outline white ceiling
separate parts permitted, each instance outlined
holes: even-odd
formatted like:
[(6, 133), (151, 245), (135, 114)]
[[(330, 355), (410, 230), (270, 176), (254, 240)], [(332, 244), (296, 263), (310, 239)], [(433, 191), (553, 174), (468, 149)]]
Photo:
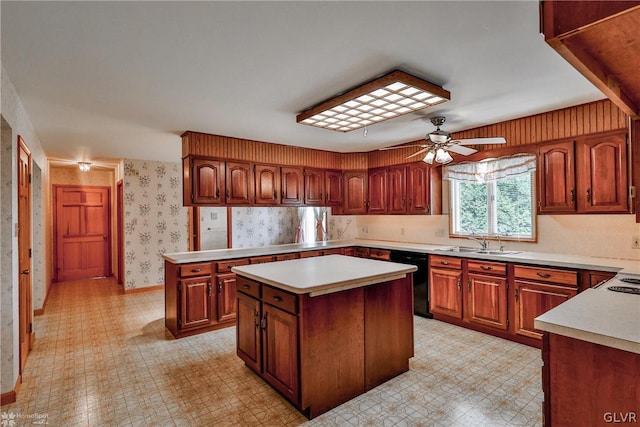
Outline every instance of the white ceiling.
[[(1, 2), (2, 64), (17, 90), (48, 156), (77, 160), (133, 158), (177, 162), (181, 156), (180, 133), (189, 130), (342, 152), (367, 151), (421, 138), (433, 128), (424, 116), (446, 115), (445, 130), (456, 131), (600, 99), (605, 97), (546, 44), (539, 32), (538, 1), (321, 2)], [(430, 81), (451, 91), (451, 101), (426, 110), (370, 126), (366, 138), (361, 130), (341, 133), (296, 124), (295, 115), (311, 105), (397, 67)]]

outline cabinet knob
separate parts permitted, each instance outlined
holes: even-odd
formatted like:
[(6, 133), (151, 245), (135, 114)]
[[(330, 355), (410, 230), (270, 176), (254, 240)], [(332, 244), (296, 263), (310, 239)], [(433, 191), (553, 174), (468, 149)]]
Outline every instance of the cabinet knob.
[(283, 298), (279, 296), (275, 295), (274, 297), (273, 295), (273, 299), (278, 302), (282, 302), (283, 300)]
[(519, 289), (517, 288), (515, 288), (514, 295), (515, 301), (517, 302), (519, 298)]
[(260, 320), (259, 313), (260, 312), (256, 311), (254, 313), (254, 319), (255, 327), (258, 328), (259, 328), (260, 324)]
[(551, 274), (539, 272), (537, 274), (538, 276), (543, 278), (547, 278), (551, 277)]
[(586, 198), (587, 202), (591, 202), (591, 189), (589, 188), (587, 188), (586, 193)]
[(241, 286), (245, 289), (249, 289), (250, 287), (251, 286), (247, 284), (244, 284)]
[(195, 268), (190, 271), (194, 273), (201, 272), (201, 269), (199, 268)]
[(480, 267), (484, 270), (490, 270), (493, 268), (490, 266), (483, 265)]
[(574, 202), (575, 198), (575, 191), (572, 187), (572, 189), (570, 189), (570, 201), (573, 202)]
[(441, 264), (445, 265), (449, 265), (450, 263), (447, 261), (441, 261)]

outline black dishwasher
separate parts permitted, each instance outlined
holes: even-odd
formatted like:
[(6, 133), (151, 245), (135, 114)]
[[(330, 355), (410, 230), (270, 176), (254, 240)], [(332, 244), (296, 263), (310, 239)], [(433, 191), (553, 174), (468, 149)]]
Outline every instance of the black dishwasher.
[(433, 316), (429, 311), (429, 298), (428, 275), (428, 261), (427, 254), (417, 253), (413, 252), (397, 251), (393, 250), (390, 255), (390, 261), (406, 264), (414, 265), (419, 269), (413, 273), (414, 295), (414, 314), (424, 317), (433, 318)]

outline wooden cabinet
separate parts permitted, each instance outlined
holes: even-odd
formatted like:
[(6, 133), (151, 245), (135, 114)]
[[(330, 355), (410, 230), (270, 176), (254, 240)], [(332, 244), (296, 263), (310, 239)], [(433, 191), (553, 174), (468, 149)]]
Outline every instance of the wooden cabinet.
[(343, 201), (343, 176), (341, 170), (325, 170), (325, 206), (341, 206)]
[(300, 206), (303, 201), (303, 172), (302, 168), (294, 167), (281, 167), (281, 205)]
[[(237, 354), (245, 363), (250, 368), (256, 372), (262, 372), (262, 353), (261, 330), (260, 323), (261, 317), (259, 288), (255, 284), (258, 294), (253, 297), (241, 291), (237, 293), (237, 319), (236, 332)], [(242, 285), (249, 289), (250, 285), (243, 281)]]
[(277, 261), (281, 261), (288, 260), (296, 259), (300, 258), (300, 254), (298, 253), (287, 253), (285, 254), (279, 254), (275, 256), (275, 260)]
[(578, 276), (576, 271), (554, 269), (530, 266), (516, 266), (514, 268), (514, 292), (513, 296), (514, 306), (514, 330), (515, 334), (538, 339), (542, 338), (542, 331), (537, 330), (534, 326), (534, 319), (540, 315), (566, 301), (577, 294)]
[(299, 257), (302, 258), (307, 258), (311, 257), (322, 256), (323, 254), (322, 250), (307, 250), (309, 251), (304, 251), (300, 252)]
[(406, 168), (403, 164), (398, 166), (393, 166), (388, 168), (387, 175), (388, 201), (388, 213), (393, 214), (401, 214), (406, 213), (408, 204), (406, 192), (407, 190), (407, 175)]
[(430, 168), (423, 162), (409, 164), (407, 167), (406, 201), (407, 205), (406, 213), (411, 214), (429, 214), (431, 210), (430, 196), (431, 197), (430, 187), (431, 183), (430, 176)]
[(280, 167), (272, 165), (254, 165), (255, 189), (255, 205), (278, 205), (280, 202)]
[(465, 309), (465, 321), (506, 331), (509, 327), (507, 308), (507, 290), (506, 263), (470, 260), (466, 263), (468, 273), (467, 282), (467, 301)]
[(253, 169), (251, 163), (247, 162), (226, 162), (226, 203), (237, 205), (249, 205), (253, 203), (254, 197), (254, 186)]
[(383, 249), (369, 248), (369, 253), (368, 257), (372, 259), (385, 260), (390, 260), (390, 250)]
[(430, 311), (435, 314), (441, 314), (458, 319), (462, 319), (462, 260), (458, 258), (436, 256), (432, 255), (430, 258), (429, 288), (430, 302)]
[(216, 275), (217, 309), (216, 319), (218, 322), (233, 321), (236, 317), (237, 305), (236, 298), (236, 277), (234, 273), (225, 273)]
[(627, 158), (627, 149), (625, 132), (616, 131), (544, 145), (539, 148), (538, 172), (539, 182), (539, 213), (621, 213), (628, 212)]
[(224, 193), (225, 166), (224, 162), (212, 159), (194, 157), (196, 158), (187, 157), (183, 159), (183, 171), (184, 175), (183, 192), (183, 202), (185, 206), (190, 206), (195, 204), (212, 205), (220, 205), (224, 203)]
[(310, 206), (321, 206), (325, 204), (324, 193), (325, 195), (325, 174), (324, 170), (318, 169), (304, 169), (304, 204)]
[(367, 181), (368, 180), (367, 171), (346, 171), (343, 176), (344, 186), (344, 198), (342, 212), (343, 214), (352, 215), (367, 214), (367, 196), (368, 192)]
[(368, 192), (367, 213), (372, 214), (383, 214), (387, 213), (388, 192), (387, 187), (387, 168), (376, 168), (374, 169), (370, 169), (368, 175)]
[(200, 277), (181, 279), (178, 284), (178, 288), (180, 304), (180, 308), (179, 329), (185, 330), (207, 326), (213, 321), (213, 312), (211, 302), (211, 275)]

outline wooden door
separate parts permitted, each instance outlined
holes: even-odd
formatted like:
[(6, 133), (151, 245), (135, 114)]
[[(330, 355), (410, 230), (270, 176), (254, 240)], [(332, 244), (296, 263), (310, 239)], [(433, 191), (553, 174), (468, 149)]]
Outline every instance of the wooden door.
[(242, 293), (237, 293), (237, 323), (236, 328), (237, 354), (245, 363), (250, 368), (259, 373), (262, 371), (262, 351), (260, 321), (261, 317), (259, 301)]
[(468, 274), (467, 293), (467, 299), (468, 303), (465, 310), (467, 320), (470, 322), (503, 330), (507, 330), (507, 279), (503, 277), (499, 277), (473, 273)]
[(343, 196), (343, 190), (342, 171), (338, 170), (325, 170), (325, 205), (330, 206), (339, 206), (342, 204)]
[(389, 167), (387, 180), (388, 186), (388, 213), (395, 214), (402, 214), (406, 212), (407, 208), (407, 204), (406, 191), (407, 187), (406, 182), (406, 167), (403, 165), (397, 166)]
[(323, 170), (315, 169), (304, 169), (304, 201), (305, 205), (316, 206), (324, 206), (324, 193), (325, 191), (324, 186), (325, 182)]
[(430, 300), (430, 311), (435, 314), (442, 314), (460, 319), (462, 318), (462, 295), (461, 291), (462, 271), (436, 268), (430, 268), (429, 290)]
[(195, 204), (212, 205), (219, 205), (223, 204), (223, 200), (222, 189), (224, 188), (225, 168), (224, 162), (216, 160), (195, 158), (191, 160), (192, 182), (192, 202)]
[(430, 181), (429, 168), (422, 162), (408, 165), (407, 170), (407, 188), (406, 192), (407, 196), (407, 213), (412, 214), (426, 214), (430, 213)]
[(249, 205), (253, 203), (254, 195), (254, 180), (252, 174), (252, 165), (248, 162), (226, 162), (225, 168), (226, 172), (226, 204)]
[(277, 308), (267, 304), (262, 304), (262, 326), (263, 364), (263, 378), (271, 385), (291, 401), (295, 403), (299, 402), (299, 371), (298, 330), (297, 317)]
[(237, 306), (236, 287), (236, 277), (235, 273), (217, 274), (217, 321), (220, 322), (236, 319)]
[(539, 339), (542, 337), (542, 331), (538, 330), (534, 327), (534, 319), (540, 315), (548, 311), (566, 301), (577, 294), (577, 290), (573, 288), (527, 281), (523, 280), (514, 280), (514, 293), (515, 311), (514, 327), (515, 333), (521, 335)]
[(303, 200), (303, 173), (302, 168), (292, 167), (281, 167), (281, 204), (295, 206), (301, 205)]
[(579, 189), (577, 197), (579, 210), (587, 212), (628, 212), (627, 159), (627, 153), (626, 138), (624, 134), (601, 136), (586, 139), (577, 143), (577, 155), (579, 168), (577, 189)]
[(539, 213), (566, 213), (575, 212), (576, 208), (574, 150), (574, 140), (542, 146), (540, 149), (538, 158), (539, 194)]
[(19, 310), (19, 372), (22, 373), (29, 353), (32, 347), (32, 321), (33, 317), (31, 261), (31, 234), (32, 229), (31, 212), (31, 154), (21, 137), (18, 137), (18, 175), (17, 179), (18, 195), (18, 248), (19, 288), (18, 298)]
[(387, 168), (376, 168), (369, 171), (368, 182), (369, 196), (368, 209), (368, 213), (373, 214), (382, 214), (387, 213), (388, 192), (387, 185)]
[(186, 279), (181, 279), (178, 287), (180, 295), (180, 329), (185, 330), (209, 325), (213, 319), (212, 310), (211, 297), (212, 293), (210, 276), (205, 276)]
[(116, 186), (117, 193), (116, 200), (116, 224), (117, 246), (116, 250), (117, 256), (117, 284), (124, 284), (124, 265), (125, 261), (124, 256), (124, 203), (123, 180), (119, 180)]
[(85, 279), (95, 277), (105, 277), (111, 275), (110, 264), (110, 243), (111, 239), (110, 228), (110, 187), (69, 186), (55, 185), (55, 225), (56, 247), (56, 276), (58, 281)]
[(367, 213), (367, 171), (348, 171), (344, 173), (344, 201), (342, 213), (350, 215), (365, 214)]
[(258, 205), (276, 205), (280, 204), (280, 167), (269, 165), (255, 165), (255, 203)]

